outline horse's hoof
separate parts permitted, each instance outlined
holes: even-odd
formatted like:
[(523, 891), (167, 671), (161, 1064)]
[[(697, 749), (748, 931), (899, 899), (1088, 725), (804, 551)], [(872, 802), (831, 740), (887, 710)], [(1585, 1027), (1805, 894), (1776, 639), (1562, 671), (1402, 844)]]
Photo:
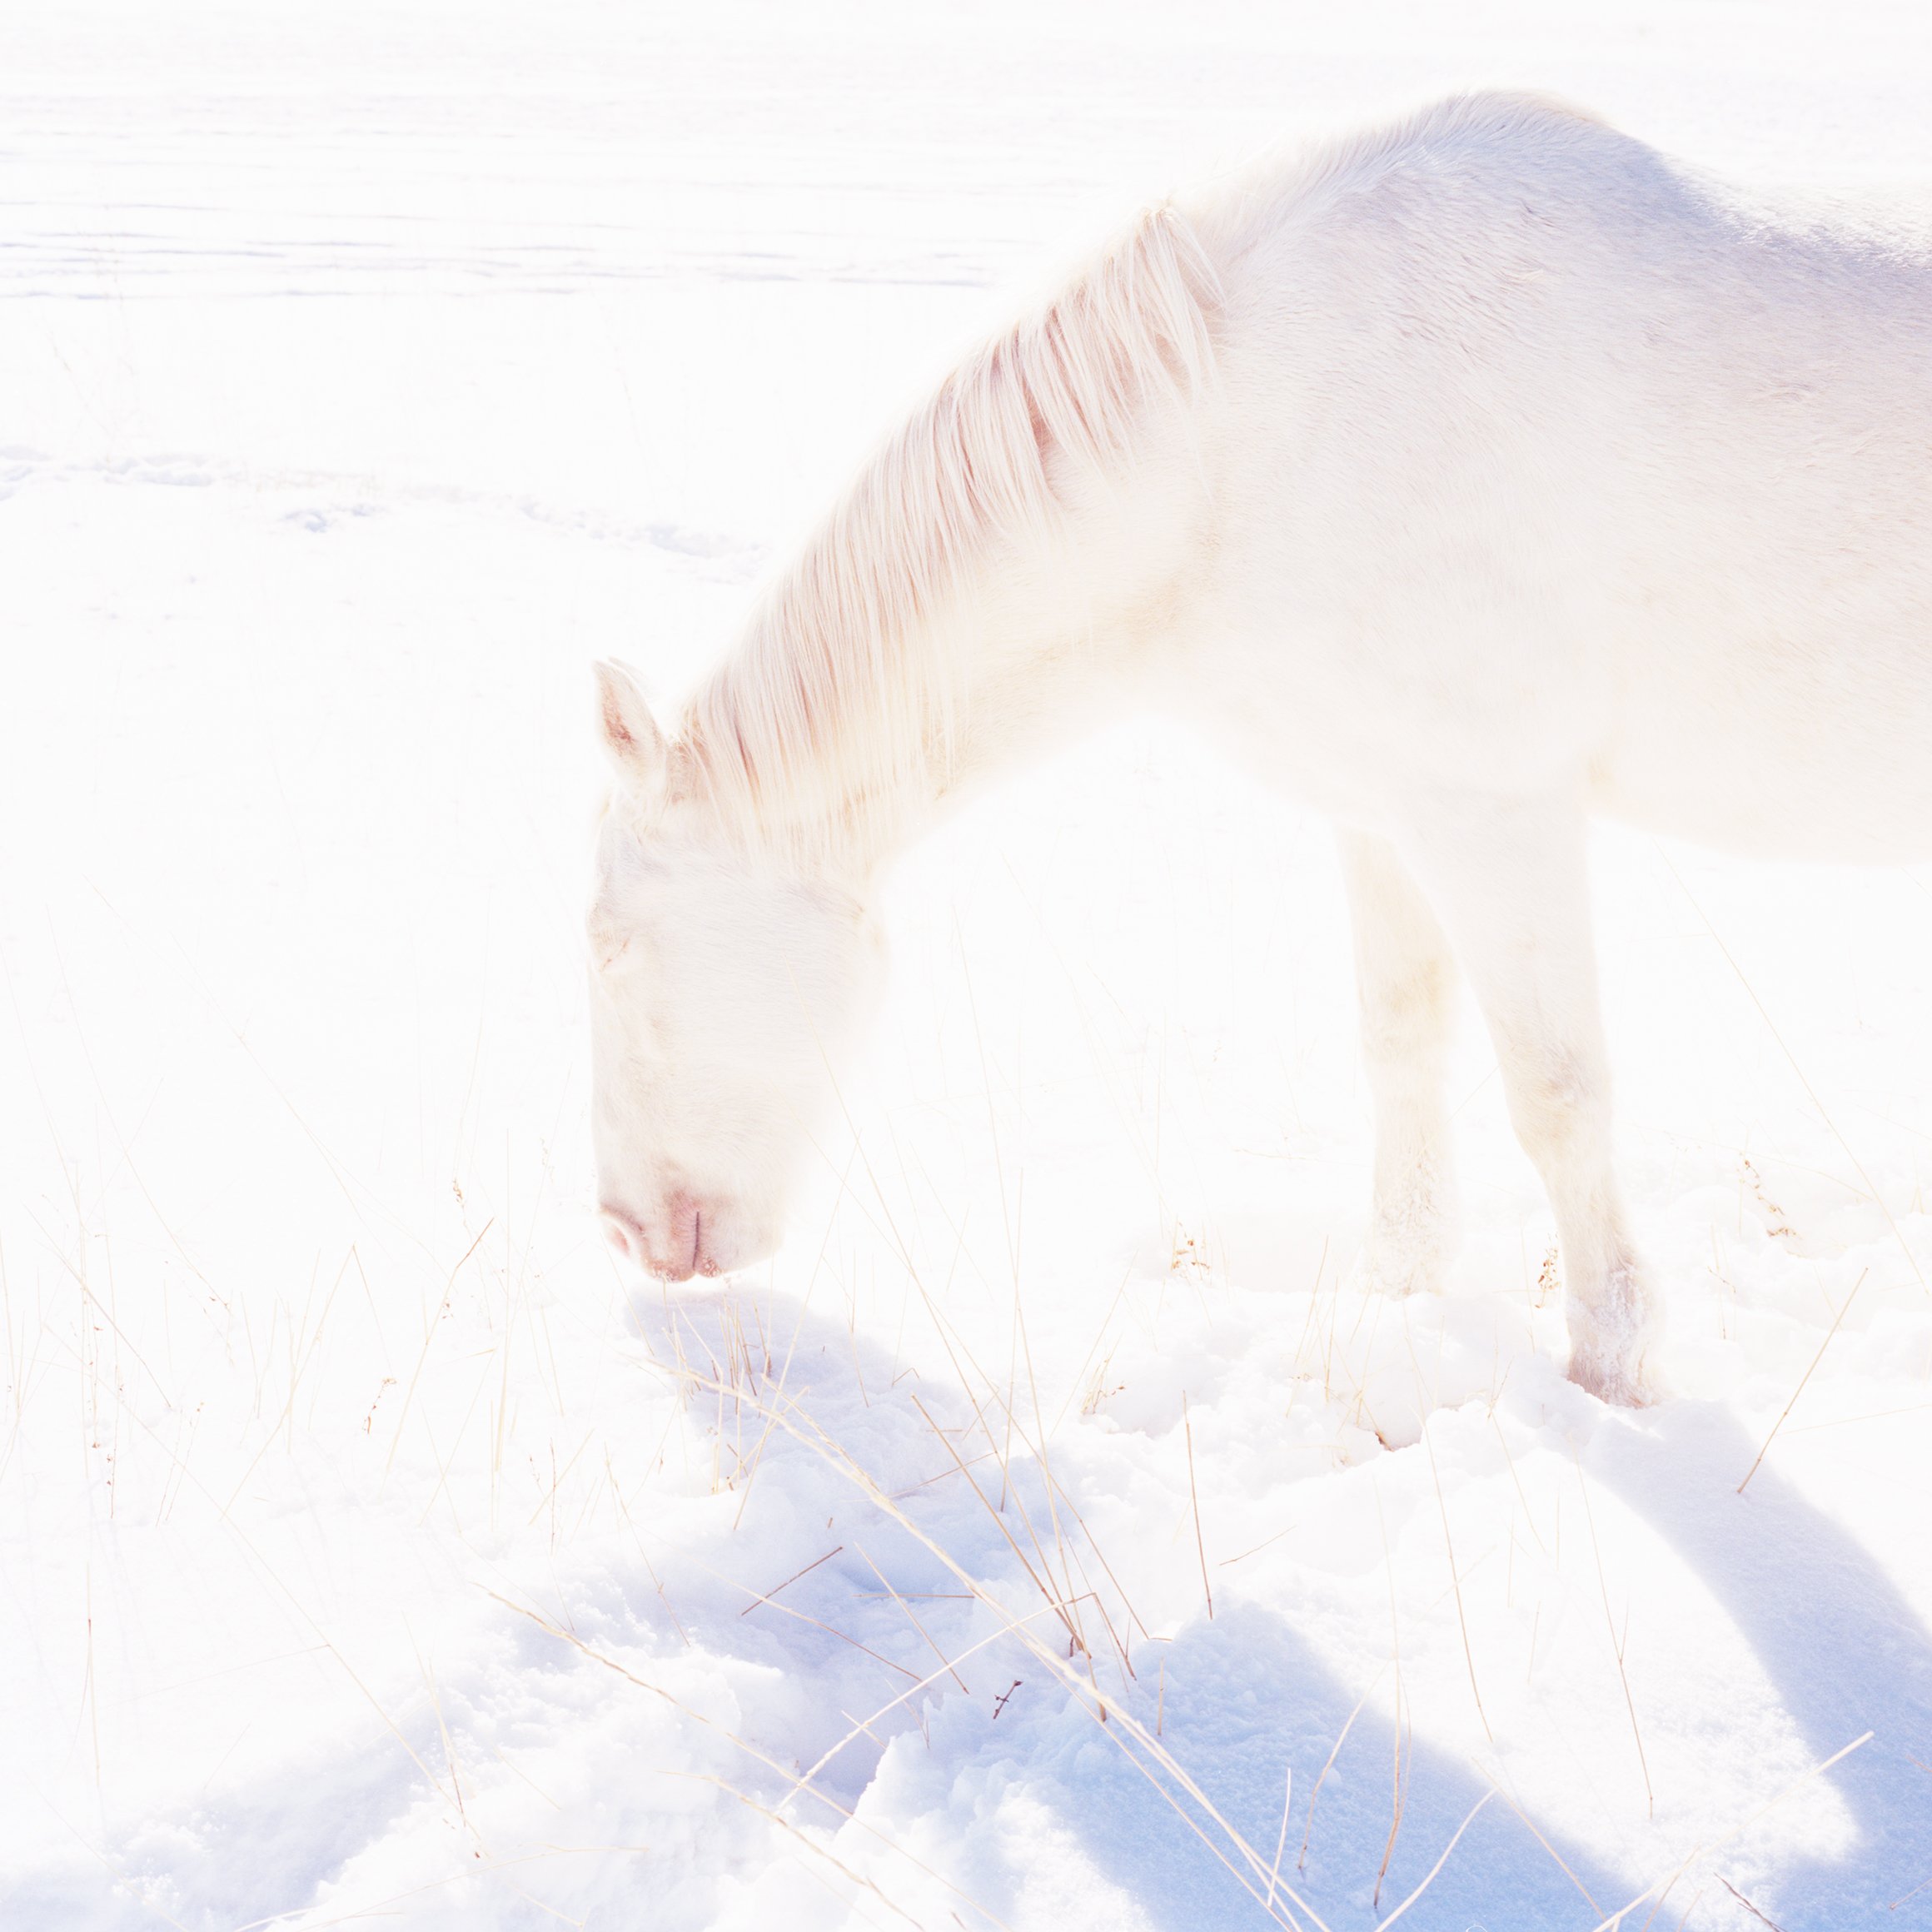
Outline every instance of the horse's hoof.
[(1646, 1360), (1610, 1357), (1579, 1349), (1572, 1351), (1566, 1372), (1568, 1381), (1610, 1406), (1635, 1409), (1650, 1407), (1664, 1400), (1666, 1393), (1656, 1372)]

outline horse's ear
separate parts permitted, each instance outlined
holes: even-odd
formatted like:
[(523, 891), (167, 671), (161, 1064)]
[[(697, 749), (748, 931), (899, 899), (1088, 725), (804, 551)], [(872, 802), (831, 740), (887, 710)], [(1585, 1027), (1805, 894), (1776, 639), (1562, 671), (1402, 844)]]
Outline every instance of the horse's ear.
[(660, 782), (667, 766), (666, 743), (633, 672), (616, 660), (602, 660), (595, 664), (601, 739), (620, 779), (630, 789), (645, 790)]

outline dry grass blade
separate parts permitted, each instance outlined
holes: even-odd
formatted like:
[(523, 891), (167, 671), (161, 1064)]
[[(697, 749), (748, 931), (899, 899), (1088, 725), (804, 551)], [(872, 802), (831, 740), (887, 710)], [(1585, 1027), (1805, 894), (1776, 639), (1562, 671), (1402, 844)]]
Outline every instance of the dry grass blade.
[(1661, 1878), (1591, 1929), (1591, 1932), (1621, 1932), (1625, 1920), (1637, 1907), (1672, 1885), (1702, 1855), (1715, 1852), (1745, 1833), (1788, 1798), (1873, 1739), (1875, 1733), (1869, 1730), (1810, 1769), (1714, 1842), (1698, 1844), (1688, 1853), (1668, 1879)]
[(1488, 1740), (1493, 1745), (1494, 1738), (1483, 1705), (1473, 1661), (1472, 1649), (1454, 1552), (1445, 1499), (1429, 1430), (1426, 1424), (1422, 1433), (1428, 1457), (1443, 1529), (1467, 1671), (1476, 1709)]
[(739, 1613), (741, 1617), (749, 1614), (760, 1604), (770, 1602), (780, 1591), (843, 1551), (844, 1546), (841, 1544), (823, 1555), (764, 1593), (754, 1592), (754, 1601)]
[(1297, 1870), (1304, 1869), (1312, 1835), (1314, 1810), (1323, 1782), (1332, 1768), (1350, 1732), (1380, 1679), (1380, 1671), (1348, 1715), (1312, 1790), (1303, 1842), (1297, 1861)]
[[(837, 1210), (848, 1194), (852, 1160), (849, 1158), (839, 1176), (839, 1185), (814, 1262), (809, 1274), (777, 1380), (781, 1389), (788, 1382), (791, 1363), (836, 1222)], [(770, 1435), (769, 1422), (754, 1452), (733, 1523), (734, 1531), (741, 1522)]]
[[(1085, 1539), (1088, 1547), (1094, 1556), (1120, 1597), (1121, 1601), (1133, 1624), (1139, 1627), (1143, 1640), (1150, 1638), (1150, 1633), (1114, 1574), (1098, 1542), (1078, 1507), (1063, 1490), (1060, 1493), (1062, 1501)], [(1128, 1663), (1128, 1675), (1134, 1675)]]
[(1771, 1429), (1749, 1470), (1736, 1488), (1740, 1496), (1763, 1461), (1770, 1447), (1825, 1354), (1868, 1275), (1869, 1269), (1862, 1272), (1835, 1317), (1821, 1344)]
[(1492, 1790), (1479, 1798), (1447, 1844), (1432, 1867), (1418, 1885), (1388, 1915), (1378, 1922), (1375, 1932), (1382, 1932), (1402, 1917), (1422, 1896), (1442, 1870), (1463, 1835), (1494, 1794)]
[[(915, 1932), (924, 1932), (920, 1922), (884, 1894), (875, 1881), (856, 1873), (815, 1840), (807, 1835), (795, 1825), (720, 1777), (675, 1773), (670, 1775), (696, 1777), (696, 1781), (706, 1782), (766, 1819), (835, 1868), (851, 1884), (877, 1896), (891, 1912), (915, 1928)], [(1007, 1924), (949, 1885), (947, 1889), (954, 1891), (973, 1910), (1003, 1932), (1013, 1932)], [(922, 1864), (919, 1868), (936, 1877)]]
[(1672, 1932), (1682, 1932), (1708, 1887), (1701, 1885), (1693, 1896), (1677, 1921)]
[[(998, 1529), (1029, 1578), (1065, 1626), (1070, 1641), (1078, 1644), (1079, 1640), (1077, 1626), (1064, 1608), (1058, 1596), (1043, 1581), (1006, 1526), (1003, 1516), (973, 1478), (968, 1469), (940, 1427), (914, 1395), (909, 1398), (931, 1430), (953, 1456), (958, 1468)], [(895, 1519), (904, 1521), (895, 1505), (892, 1506)], [(890, 1506), (889, 1496), (884, 1500)]]
[(1293, 1775), (1292, 1763), (1291, 1760), (1287, 1770), (1282, 1819), (1276, 1853), (1271, 1870), (1268, 1895), (1266, 1904), (1271, 1909), (1277, 1885), (1281, 1863), (1285, 1849), (1286, 1835), (1292, 1808)]
[(1407, 1788), (1412, 1762), (1412, 1730), (1402, 1691), (1399, 1663), (1397, 1668), (1395, 1723), (1392, 1727), (1392, 1821), (1372, 1895), (1372, 1910), (1379, 1910), (1380, 1892), (1387, 1878), (1405, 1812)]
[(1540, 1551), (1547, 1556), (1548, 1551), (1537, 1529), (1526, 1493), (1524, 1490), (1507, 1438), (1492, 1408), (1488, 1419), (1503, 1449), (1506, 1461), (1527, 1524)]
[(1625, 1641), (1619, 1637), (1609, 1601), (1606, 1580), (1591, 1502), (1579, 1456), (1573, 1449), (1600, 1583), (1600, 1589), (1609, 1638), (1619, 1673), (1646, 1790), (1648, 1815), (1655, 1816), (1654, 1793), (1625, 1661)]
[(695, 1557), (687, 1555), (685, 1560), (718, 1581), (754, 1596), (753, 1608), (765, 1606), (789, 1617), (822, 1631), (899, 1675), (917, 1682), (917, 1674), (897, 1664), (842, 1631), (790, 1606), (777, 1602), (705, 1564)]
[(1407, 1721), (1400, 1643), (1399, 1617), (1392, 1553), (1378, 1486), (1372, 1486), (1385, 1555), (1385, 1569), (1388, 1583), (1392, 1636), (1391, 1660), (1395, 1676), (1393, 1720), (1392, 1728), (1393, 1757), (1392, 1773), (1392, 1822), (1372, 1895), (1372, 1910), (1379, 1910), (1379, 1896), (1401, 1829), (1406, 1789), (1403, 1746)]
[[(869, 1727), (947, 1673), (949, 1666), (929, 1674), (874, 1711), (867, 1719), (854, 1722), (849, 1731), (834, 1742), (809, 1769), (794, 1777), (792, 1786), (793, 1794), (807, 1789), (820, 1770), (860, 1735), (870, 1735)], [(961, 1663), (993, 1644), (1004, 1641), (1010, 1632), (1003, 1626), (962, 1651), (955, 1661)], [(1050, 1613), (1046, 1607), (1031, 1613), (1022, 1622), (1030, 1622)]]
[(1183, 1396), (1184, 1431), (1188, 1455), (1190, 1493), (1200, 1566), (1208, 1618), (1212, 1621), (1214, 1614), (1212, 1591), (1204, 1549), (1204, 1541), (1202, 1529), (1192, 1441), (1191, 1423), (1187, 1397), (1184, 1391)]
[(1717, 1875), (1719, 1883), (1755, 1918), (1771, 1929), (1771, 1932), (1784, 1932), (1780, 1927), (1721, 1875)]
[[(1133, 1622), (1139, 1628), (1143, 1639), (1149, 1636), (1148, 1627), (1135, 1609), (1112, 1570), (1101, 1547), (1075, 1502), (1054, 1476), (1049, 1465), (1007, 1407), (1009, 1440), (1016, 1432), (1023, 1444), (1039, 1459), (1043, 1481), (1049, 1490), (1049, 1503), (1055, 1515), (1057, 1532), (1058, 1511), (1063, 1509), (1072, 1518), (1121, 1599)], [(961, 1357), (988, 1387), (989, 1401), (1006, 1409), (998, 1390), (962, 1343), (956, 1347), (954, 1338), (947, 1335), (939, 1312), (929, 1303), (929, 1308), (954, 1366), (971, 1399), (970, 1387), (961, 1368)], [(992, 1425), (987, 1419), (983, 1405), (975, 1401), (975, 1422), (989, 1445), (988, 1454), (1002, 1460), (1003, 1479), (1007, 1472), (1001, 1445), (994, 1435)], [(1022, 1501), (1019, 1504), (1021, 1516), (1043, 1566), (1050, 1571), (1030, 1516)], [(984, 1455), (962, 1461), (949, 1442), (946, 1446), (957, 1465), (968, 1470), (988, 1458)], [(939, 1433), (938, 1426), (922, 1407), (920, 1412), (935, 1433)], [(1123, 1665), (1130, 1676), (1133, 1675), (1130, 1664), (1126, 1664), (1123, 1651)], [(894, 1496), (908, 1494), (911, 1491), (899, 1491)], [(1066, 1588), (1071, 1592), (1070, 1576)]]
[(1593, 1911), (1601, 1911), (1598, 1903), (1571, 1869), (1511, 1794), (1496, 1783), (1494, 1777), (1485, 1767), (1476, 1764), (1476, 1769), (1491, 1784), (1491, 1791), (1501, 1798), (1535, 1838), (1578, 1891)]
[(1887, 1910), (1895, 1910), (1932, 1886), (1932, 1876), (1929, 1876), (1895, 1900), (1888, 1903)]
[(110, 1329), (152, 1382), (164, 1407), (171, 1410), (179, 1407), (137, 1347), (117, 1322), (112, 1312), (100, 1299), (42, 1222), (30, 1210), (29, 1217), (47, 1241), (54, 1258), (75, 1282), (84, 1302)]
[(1876, 1187), (1820, 1098), (1755, 991), (1699, 903), (1660, 845), (1657, 852), (1759, 1013), (1821, 1120), (1850, 1162), (1885, 1220), (1921, 1287), (1932, 1293), (1932, 1289), (1890, 1211)]
[(457, 1276), (478, 1248), (495, 1222), (493, 1218), (484, 1226), (450, 1272), (436, 1313), (429, 1324), (418, 1360), (406, 1391), (401, 1412), (385, 1466), (385, 1479), (391, 1473), (407, 1420), (413, 1397), (421, 1377), (444, 1309), (447, 1305)]
[(907, 1617), (918, 1634), (951, 1676), (963, 1694), (971, 1696), (970, 1691), (952, 1662), (927, 1631), (903, 1596), (891, 1585), (876, 1563), (861, 1546), (855, 1546), (860, 1556), (872, 1570), (887, 1592)]

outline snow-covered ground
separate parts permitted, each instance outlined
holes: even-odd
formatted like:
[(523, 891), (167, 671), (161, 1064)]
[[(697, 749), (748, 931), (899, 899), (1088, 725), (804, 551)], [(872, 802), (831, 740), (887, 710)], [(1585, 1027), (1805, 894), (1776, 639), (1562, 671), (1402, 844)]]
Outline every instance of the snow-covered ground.
[(11, 1932), (344, 1925), (715, 1929), (1372, 1927), (1405, 1903), (1417, 1929), (1672, 1928), (1932, 1925), (1932, 876), (1751, 867), (1606, 830), (1597, 889), (1629, 1183), (1671, 1301), (1670, 1403), (1613, 1414), (1563, 1383), (1548, 1220), (1471, 1024), (1459, 1070), (1470, 1239), (1447, 1298), (1401, 1305), (1353, 1292), (1368, 1148), (1337, 880), (1325, 834), (1152, 724), (1074, 749), (952, 824), (894, 883), (894, 995), (790, 1247), (751, 1277), (664, 1293), (620, 1278), (591, 1221), (580, 909), (595, 789), (586, 662), (615, 650), (672, 687), (729, 642), (754, 575), (948, 354), (1145, 197), (1280, 137), (1491, 82), (1562, 92), (1692, 158), (1768, 182), (1932, 192), (1932, 17), (1867, 4), (1026, 5), (62, 4), (0, 14), (0, 1922)]

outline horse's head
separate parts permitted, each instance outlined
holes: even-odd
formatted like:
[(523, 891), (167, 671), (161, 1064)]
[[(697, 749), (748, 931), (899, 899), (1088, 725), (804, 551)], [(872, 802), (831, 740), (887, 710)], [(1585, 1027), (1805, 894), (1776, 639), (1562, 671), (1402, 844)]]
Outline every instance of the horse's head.
[(760, 1259), (778, 1247), (789, 1187), (835, 1097), (834, 1075), (879, 987), (884, 954), (877, 927), (855, 893), (787, 863), (751, 859), (726, 836), (701, 788), (680, 781), (683, 752), (662, 737), (637, 686), (620, 665), (598, 666), (602, 735), (619, 778), (600, 831), (595, 892), (589, 917), (594, 1126), (601, 1213), (610, 1242), (636, 1264), (671, 1279), (729, 1271)]

